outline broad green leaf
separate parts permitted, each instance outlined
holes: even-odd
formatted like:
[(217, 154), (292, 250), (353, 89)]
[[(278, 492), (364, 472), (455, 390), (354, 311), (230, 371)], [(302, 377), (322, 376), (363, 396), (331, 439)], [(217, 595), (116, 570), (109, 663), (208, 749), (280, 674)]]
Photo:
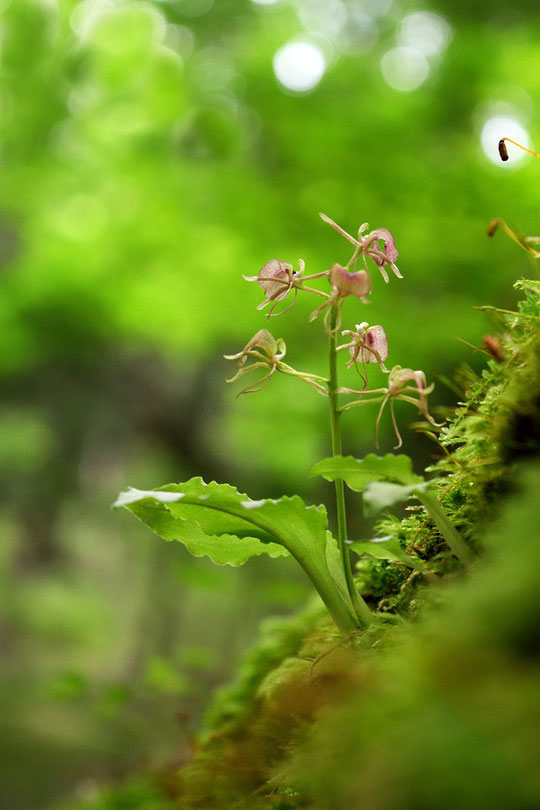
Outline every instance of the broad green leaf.
[(289, 551), (273, 535), (251, 519), (251, 511), (262, 502), (252, 501), (228, 485), (206, 484), (199, 478), (194, 478), (184, 484), (167, 486), (158, 490), (143, 491), (132, 488), (120, 495), (114, 506), (125, 506), (156, 533), (167, 540), (180, 540), (194, 556), (207, 556), (219, 565), (239, 566), (254, 556), (265, 553), (272, 557), (287, 556)]
[(381, 538), (376, 538), (369, 541), (361, 541), (350, 543), (349, 548), (361, 555), (366, 554), (376, 558), (403, 563), (420, 572), (425, 572), (426, 566), (423, 561), (408, 554), (402, 549), (398, 539), (394, 535)]
[(306, 506), (298, 496), (277, 499), (253, 500), (226, 484), (206, 483), (200, 478), (194, 478), (185, 483), (168, 485), (157, 490), (146, 491), (131, 489), (121, 494), (115, 505), (126, 507), (158, 534), (167, 540), (179, 540), (196, 556), (206, 555), (219, 564), (240, 565), (252, 556), (265, 553), (273, 557), (292, 554), (308, 574), (339, 627), (345, 632), (350, 632), (358, 623), (348, 592), (344, 593), (342, 579), (345, 575), (340, 571), (334, 548), (335, 542), (327, 530), (327, 516), (325, 507)]
[(413, 472), (411, 459), (404, 454), (396, 455), (390, 453), (380, 457), (374, 454), (369, 454), (363, 459), (357, 459), (351, 456), (337, 456), (323, 459), (311, 468), (309, 475), (313, 477), (319, 475), (330, 481), (341, 478), (353, 491), (362, 492), (371, 481), (389, 481), (396, 484), (407, 485), (422, 483), (424, 479)]
[(402, 485), (391, 483), (384, 481), (373, 481), (365, 487), (363, 499), (365, 516), (372, 517), (383, 509), (402, 503), (412, 496), (427, 489), (432, 483), (423, 481), (419, 483), (408, 485)]

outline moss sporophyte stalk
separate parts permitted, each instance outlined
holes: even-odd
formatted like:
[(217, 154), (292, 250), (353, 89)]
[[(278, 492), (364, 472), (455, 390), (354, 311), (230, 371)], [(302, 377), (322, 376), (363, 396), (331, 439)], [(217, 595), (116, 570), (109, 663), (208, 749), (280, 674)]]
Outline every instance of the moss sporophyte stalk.
[[(240, 390), (238, 396), (262, 392), (278, 372), (304, 382), (328, 400), (331, 456), (313, 466), (309, 475), (320, 475), (334, 484), (336, 511), (335, 535), (329, 528), (325, 506), (307, 506), (298, 496), (254, 501), (227, 484), (206, 483), (199, 478), (149, 491), (131, 489), (121, 495), (116, 504), (125, 506), (166, 540), (179, 540), (196, 556), (207, 555), (218, 564), (240, 565), (254, 555), (293, 556), (308, 575), (339, 630), (345, 635), (372, 624), (375, 617), (355, 585), (349, 552), (366, 554), (366, 544), (349, 537), (344, 486), (363, 495), (365, 513), (374, 512), (411, 497), (419, 499), (454, 555), (466, 566), (473, 556), (457, 529), (451, 525), (433, 491), (433, 483), (413, 473), (410, 459), (403, 455), (369, 455), (360, 460), (342, 454), (341, 418), (356, 408), (378, 404), (374, 423), (375, 443), (378, 448), (380, 423), (387, 403), (398, 447), (403, 444), (394, 409), (396, 399), (413, 405), (431, 432), (441, 427), (429, 413), (428, 397), (433, 389), (422, 371), (395, 365), (387, 369), (389, 343), (384, 326), (363, 321), (342, 329), (344, 299), (357, 299), (358, 309), (365, 305), (372, 290), (370, 271), (375, 267), (389, 284), (388, 267), (399, 280), (403, 278), (395, 262), (399, 255), (392, 232), (384, 227), (369, 232), (367, 222), (361, 225), (355, 238), (323, 213), (321, 218), (354, 247), (346, 264), (335, 263), (328, 269), (307, 274), (304, 260), (299, 260), (297, 270), (287, 261), (271, 258), (254, 276), (243, 275), (248, 282), (257, 282), (265, 297), (256, 309), (266, 309), (266, 319), (289, 313), (302, 293), (324, 299), (308, 318), (311, 323), (319, 318), (328, 342), (328, 376), (297, 369), (285, 361), (287, 349), (284, 341), (263, 327), (238, 352), (224, 356), (237, 364), (237, 370), (226, 382), (235, 383), (248, 374), (250, 384)], [(339, 385), (339, 366), (358, 371), (361, 388)], [(368, 387), (368, 372), (376, 366), (385, 378), (384, 384)], [(314, 280), (323, 286), (310, 286)]]

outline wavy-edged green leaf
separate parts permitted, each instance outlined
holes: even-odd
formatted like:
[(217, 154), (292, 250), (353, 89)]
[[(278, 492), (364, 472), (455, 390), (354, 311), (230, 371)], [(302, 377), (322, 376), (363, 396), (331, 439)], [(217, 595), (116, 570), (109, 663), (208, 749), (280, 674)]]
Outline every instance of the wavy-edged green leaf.
[(240, 565), (253, 556), (264, 553), (274, 557), (292, 554), (310, 577), (337, 624), (346, 633), (359, 625), (349, 596), (342, 593), (341, 574), (336, 570), (337, 561), (327, 535), (327, 515), (324, 506), (306, 506), (299, 496), (283, 497), (277, 500), (253, 500), (226, 484), (206, 483), (200, 478), (194, 478), (183, 484), (172, 484), (150, 491), (130, 489), (120, 495), (115, 505), (126, 507), (158, 534), (168, 540), (179, 540), (196, 556), (206, 555), (219, 564)]
[(131, 488), (119, 496), (114, 506), (125, 506), (156, 533), (167, 540), (177, 540), (183, 543), (194, 556), (208, 556), (217, 564), (239, 566), (252, 557), (261, 554), (267, 554), (272, 557), (287, 556), (289, 552), (282, 543), (276, 542), (276, 538), (256, 521), (250, 519), (250, 512), (261, 503), (239, 493), (232, 487), (215, 483), (207, 484), (200, 478), (194, 478), (184, 484), (171, 484), (157, 490), (144, 491)]
[(378, 559), (382, 559), (395, 562), (401, 562), (422, 573), (426, 571), (426, 566), (424, 562), (418, 558), (409, 555), (402, 549), (398, 539), (393, 534), (382, 538), (376, 538), (372, 540), (354, 542), (349, 545), (349, 548), (361, 555), (367, 554)]
[(351, 456), (339, 456), (331, 457), (321, 460), (311, 468), (309, 475), (313, 477), (319, 475), (330, 481), (341, 478), (353, 491), (362, 492), (371, 481), (389, 481), (396, 484), (407, 485), (421, 483), (425, 480), (413, 472), (411, 459), (405, 454), (396, 455), (389, 453), (382, 457), (374, 454), (369, 454), (362, 459), (357, 459)]

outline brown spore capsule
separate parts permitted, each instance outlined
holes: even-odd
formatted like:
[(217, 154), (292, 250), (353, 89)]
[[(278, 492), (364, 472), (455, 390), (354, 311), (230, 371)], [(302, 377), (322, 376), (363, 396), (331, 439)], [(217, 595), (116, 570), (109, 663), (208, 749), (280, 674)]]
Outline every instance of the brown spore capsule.
[(506, 161), (510, 158), (509, 157), (507, 149), (505, 142), (504, 138), (499, 141), (498, 146), (499, 155), (500, 155), (502, 161)]
[(483, 344), (491, 356), (498, 362), (504, 362), (504, 355), (501, 344), (500, 340), (496, 337), (491, 335), (484, 335), (482, 339)]
[(493, 237), (500, 223), (500, 219), (494, 219), (490, 224), (487, 230), (487, 234), (489, 237)]

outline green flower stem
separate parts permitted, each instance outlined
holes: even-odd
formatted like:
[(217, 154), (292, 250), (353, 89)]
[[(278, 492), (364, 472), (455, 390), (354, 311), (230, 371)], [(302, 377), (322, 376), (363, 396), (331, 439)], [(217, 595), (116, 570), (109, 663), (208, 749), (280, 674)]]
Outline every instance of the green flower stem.
[(362, 250), (361, 246), (360, 246), (356, 248), (354, 253), (347, 264), (345, 265), (345, 269), (349, 269), (359, 256), (361, 254)]
[(339, 408), (339, 412), (343, 412), (349, 410), (354, 407), (362, 406), (368, 404), (373, 404), (382, 402), (383, 398), (382, 396), (361, 400), (356, 400), (345, 405)]
[(283, 362), (279, 362), (278, 369), (284, 373), (289, 375), (299, 377), (303, 379), (308, 379), (328, 384), (329, 380), (325, 377), (318, 375), (304, 372), (300, 372), (296, 370), (287, 364)]
[[(342, 479), (335, 479), (335, 484), (338, 530), (338, 543), (342, 558), (349, 592), (360, 623), (366, 625), (372, 624), (373, 619), (370, 609), (359, 594), (355, 586), (351, 568), (349, 552), (346, 544), (347, 536), (347, 527), (344, 488), (344, 483)], [(338, 387), (337, 360), (336, 348), (337, 344), (336, 329), (338, 306), (333, 305), (330, 316), (329, 359), (329, 379), (328, 386), (332, 452), (332, 456), (342, 456), (342, 444), (337, 391)]]
[(453, 525), (449, 520), (436, 497), (428, 490), (415, 492), (415, 496), (421, 501), (433, 520), (437, 528), (456, 557), (466, 566), (470, 565), (474, 559), (473, 554)]
[(306, 286), (303, 284), (298, 284), (297, 287), (301, 290), (318, 295), (327, 299), (330, 297), (329, 295), (320, 290)]

